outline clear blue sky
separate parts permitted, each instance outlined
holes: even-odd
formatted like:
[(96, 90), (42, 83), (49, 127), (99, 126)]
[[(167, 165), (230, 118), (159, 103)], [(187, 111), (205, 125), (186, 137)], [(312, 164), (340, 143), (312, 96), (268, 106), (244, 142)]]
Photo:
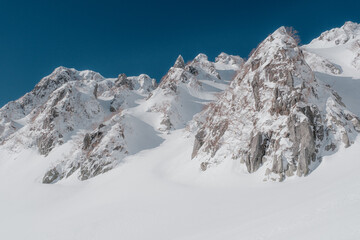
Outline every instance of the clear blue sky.
[(222, 51), (246, 57), (251, 50), (270, 33), (282, 25), (294, 27), (299, 31), (302, 43), (307, 43), (324, 31), (341, 25), (348, 20), (360, 22), (360, 1), (329, 0), (325, 1), (229, 1), (189, 1), (185, 0), (171, 1), (125, 1), (92, 0), (82, 1), (70, 0), (54, 1), (8, 1), (0, 0), (0, 106), (11, 100), (15, 100), (32, 89), (39, 80), (50, 73), (57, 66), (73, 67), (79, 70), (90, 69), (99, 72), (106, 77), (114, 77), (123, 72), (130, 76), (146, 73), (158, 80), (163, 76), (176, 59), (178, 54), (182, 54), (186, 61), (190, 60), (200, 53), (206, 53), (211, 60)]

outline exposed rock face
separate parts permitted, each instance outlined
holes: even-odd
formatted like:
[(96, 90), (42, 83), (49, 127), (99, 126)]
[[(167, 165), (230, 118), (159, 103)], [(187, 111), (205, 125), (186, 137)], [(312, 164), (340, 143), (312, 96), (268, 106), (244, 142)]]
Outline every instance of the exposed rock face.
[(76, 81), (82, 81), (86, 79), (96, 82), (105, 79), (99, 74), (92, 71), (75, 71), (77, 70), (63, 67), (57, 67), (49, 76), (45, 77), (36, 85), (32, 91), (26, 94), (18, 100), (10, 102), (0, 109), (0, 142), (5, 140), (23, 126), (17, 123), (17, 120), (22, 119), (30, 114), (35, 115), (38, 113), (38, 108), (43, 105), (54, 91), (63, 85), (69, 83)]
[(348, 111), (337, 94), (316, 79), (312, 71), (306, 62), (302, 51), (297, 45), (295, 40), (287, 34), (285, 28), (281, 27), (262, 42), (246, 63), (228, 90), (223, 93), (216, 102), (209, 104), (207, 108), (197, 116), (195, 123), (198, 127), (192, 157), (197, 161), (202, 162), (200, 168), (203, 170), (225, 161), (237, 160), (245, 164), (247, 171), (251, 173), (259, 170), (263, 171), (266, 179), (281, 181), (287, 177), (294, 175), (303, 176), (309, 174), (321, 161), (321, 156), (326, 149), (337, 149), (340, 145), (349, 146), (355, 137), (358, 130), (359, 119), (355, 115)]
[(343, 26), (339, 28), (335, 28), (328, 31), (323, 32), (319, 37), (313, 40), (310, 44), (314, 46), (316, 45), (329, 47), (332, 46), (341, 45), (345, 44), (354, 39), (358, 39), (360, 35), (360, 24), (355, 23), (350, 21), (347, 21)]
[(185, 63), (183, 57), (180, 55), (179, 55), (173, 67), (176, 68), (185, 68)]
[(245, 160), (247, 168), (250, 173), (255, 171), (260, 167), (263, 162), (263, 156), (265, 155), (265, 151), (267, 146), (267, 143), (268, 139), (264, 137), (262, 133), (258, 132), (257, 132), (255, 136), (252, 137), (250, 144), (249, 154)]
[(74, 150), (68, 157), (68, 158), (58, 162), (51, 168), (46, 173), (43, 179), (43, 183), (52, 183), (72, 175), (77, 170), (79, 170), (79, 180), (85, 180), (110, 170), (118, 164), (128, 153), (124, 130), (125, 126), (124, 117), (120, 115), (113, 115), (115, 116), (104, 124), (100, 124), (96, 129), (91, 132), (86, 133), (84, 137), (83, 136), (82, 146), (74, 146)]
[(119, 86), (124, 86), (130, 90), (133, 90), (133, 86), (134, 87), (131, 81), (127, 78), (126, 74), (123, 73), (119, 75), (118, 78), (115, 83)]
[[(26, 133), (30, 138), (37, 139), (37, 145), (40, 153), (47, 156), (51, 150), (57, 145), (63, 144), (71, 135), (75, 134), (76, 130), (83, 127), (87, 128), (91, 126), (92, 122), (102, 121), (101, 120), (105, 114), (105, 109), (103, 109), (96, 97), (92, 93), (94, 90), (89, 89), (89, 95), (79, 90), (80, 86), (79, 82), (65, 84), (51, 94), (48, 101), (39, 109), (37, 114), (29, 124), (31, 130)], [(96, 89), (96, 84), (93, 84), (92, 89)]]
[[(50, 158), (53, 150), (65, 144), (72, 146), (72, 150), (61, 159), (53, 162), (43, 178), (43, 183), (52, 183), (69, 176), (79, 169), (79, 178), (83, 180), (107, 171), (117, 165), (128, 153), (125, 142), (123, 115), (122, 110), (136, 105), (135, 101), (142, 98), (146, 98), (156, 87), (156, 81), (145, 74), (133, 77), (128, 77), (124, 74), (120, 74), (118, 79), (105, 79), (100, 74), (90, 71), (78, 71), (74, 69), (59, 67), (51, 74), (40, 81), (31, 92), (18, 100), (5, 105), (0, 111), (1, 120), (0, 125), (0, 136), (2, 145), (12, 151), (23, 148), (36, 148), (40, 154)], [(79, 142), (72, 139), (80, 139), (82, 135), (83, 140)]]
[(355, 41), (352, 43), (350, 48), (354, 53), (354, 57), (351, 63), (353, 67), (354, 67), (358, 70), (360, 70), (360, 33), (359, 32), (359, 37), (358, 37), (359, 39)]
[(204, 143), (205, 132), (203, 131), (199, 131), (195, 136), (195, 140), (192, 154), (192, 158), (193, 158), (197, 155), (198, 151), (202, 146)]
[[(162, 113), (162, 117), (159, 123), (159, 130), (168, 132), (173, 129), (177, 129), (185, 127), (188, 122), (192, 119), (193, 115), (201, 111), (203, 105), (198, 102), (204, 101), (204, 99), (197, 99), (199, 95), (202, 95), (203, 87), (212, 87), (207, 85), (207, 82), (216, 82), (222, 84), (227, 84), (231, 80), (227, 75), (235, 74), (236, 70), (241, 69), (242, 59), (237, 56), (233, 56), (222, 53), (217, 59), (217, 63), (210, 62), (205, 54), (200, 54), (192, 61), (185, 65), (183, 58), (179, 56), (174, 65), (161, 80), (159, 86), (148, 100), (148, 111)], [(221, 79), (221, 73), (226, 72), (224, 79)]]

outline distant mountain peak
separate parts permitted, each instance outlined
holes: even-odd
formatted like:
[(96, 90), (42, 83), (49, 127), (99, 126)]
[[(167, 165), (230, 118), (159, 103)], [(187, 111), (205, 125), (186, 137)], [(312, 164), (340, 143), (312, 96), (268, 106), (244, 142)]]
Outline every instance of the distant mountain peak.
[(193, 61), (195, 62), (208, 61), (208, 58), (206, 54), (201, 53), (199, 54), (195, 57)]
[(334, 46), (346, 44), (360, 38), (360, 24), (354, 22), (348, 21), (344, 23), (344, 25), (338, 28), (334, 28), (330, 30), (324, 32), (317, 38), (316, 38), (310, 42), (311, 43), (306, 46), (311, 47), (332, 47)]
[(340, 28), (342, 28), (346, 30), (351, 31), (356, 34), (360, 34), (360, 24), (350, 21), (346, 21), (344, 25)]
[(215, 63), (220, 63), (228, 65), (228, 64), (232, 65), (236, 65), (241, 66), (244, 62), (244, 60), (239, 56), (230, 55), (226, 53), (222, 52), (215, 58)]
[(179, 55), (175, 62), (174, 66), (172, 67), (179, 68), (185, 68), (185, 63), (183, 57), (180, 55)]

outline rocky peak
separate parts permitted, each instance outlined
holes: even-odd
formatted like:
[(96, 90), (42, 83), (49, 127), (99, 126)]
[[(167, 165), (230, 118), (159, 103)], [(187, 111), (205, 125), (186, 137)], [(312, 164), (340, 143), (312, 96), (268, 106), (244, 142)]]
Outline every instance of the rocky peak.
[(346, 31), (350, 32), (354, 34), (360, 34), (360, 24), (352, 22), (353, 21), (348, 21), (340, 28), (342, 28)]
[(43, 91), (49, 88), (49, 89), (53, 89), (60, 86), (65, 83), (70, 81), (85, 80), (89, 80), (100, 81), (104, 79), (99, 73), (90, 70), (78, 71), (76, 69), (72, 68), (68, 68), (61, 66), (55, 69), (51, 74), (46, 77), (43, 78), (35, 87), (34, 91), (38, 92)]
[(202, 53), (199, 54), (195, 57), (193, 61), (196, 62), (208, 61), (208, 59), (207, 55), (206, 55)]
[(63, 67), (57, 67), (51, 74), (46, 77), (45, 77), (35, 86), (34, 91), (40, 93), (47, 89), (53, 90), (57, 87), (62, 85), (63, 84), (72, 80), (76, 80), (76, 70)]
[(138, 90), (139, 92), (148, 94), (157, 88), (157, 84), (156, 80), (150, 77), (146, 74), (142, 74), (137, 77), (130, 77), (131, 81), (132, 80), (134, 88), (134, 90)]
[(317, 38), (311, 41), (310, 46), (313, 47), (331, 47), (333, 46), (345, 44), (355, 39), (359, 39), (360, 37), (360, 24), (349, 21), (347, 21), (343, 26), (339, 28), (335, 28), (324, 32)]
[(209, 61), (207, 56), (204, 54), (200, 53), (195, 57), (193, 61), (188, 64), (185, 68), (187, 71), (196, 76), (198, 76), (198, 78), (211, 79), (215, 80), (217, 79), (221, 79), (221, 78), (218, 72), (215, 67), (214, 63)]
[(119, 86), (123, 86), (129, 89), (129, 90), (133, 90), (133, 85), (131, 81), (127, 78), (126, 74), (122, 73), (120, 75), (119, 73), (117, 80), (115, 82), (116, 85)]
[(78, 71), (72, 68), (58, 67), (49, 75), (41, 79), (41, 81), (36, 85), (32, 91), (26, 94), (18, 100), (11, 102), (5, 105), (0, 111), (0, 116), (2, 119), (0, 125), (0, 139), (5, 139), (12, 134), (22, 127), (21, 124), (15, 124), (15, 120), (21, 119), (25, 117), (34, 111), (37, 112), (40, 106), (42, 106), (48, 100), (50, 95), (55, 91), (60, 88), (64, 85), (76, 81), (89, 80), (96, 81), (100, 81), (104, 79), (100, 74), (89, 70), (82, 71)]
[[(198, 103), (203, 100), (194, 100), (201, 96), (202, 88), (202, 81), (212, 81), (220, 80), (220, 73), (217, 71), (213, 62), (208, 61), (208, 57), (204, 54), (200, 54), (192, 61), (184, 67), (175, 67), (179, 65), (177, 64), (171, 67), (167, 73), (162, 79), (159, 86), (148, 100), (149, 108), (150, 111), (163, 113), (162, 116), (159, 129), (165, 131), (182, 127), (184, 127), (194, 114), (201, 110), (202, 105)], [(176, 62), (183, 62), (181, 55)], [(189, 109), (185, 106), (191, 105), (195, 106)], [(195, 103), (191, 101), (199, 101)]]
[[(297, 53), (300, 51), (295, 40), (289, 35), (284, 27), (280, 27), (280, 28), (266, 38), (258, 47), (249, 58), (253, 60), (263, 58), (262, 62), (264, 63), (265, 59), (270, 60), (274, 57), (278, 60), (290, 58), (296, 58)], [(283, 53), (287, 53), (287, 57), (283, 54)], [(282, 51), (282, 53), (279, 52), (277, 51)]]
[(176, 68), (185, 68), (185, 63), (183, 58), (180, 54), (177, 59), (173, 67)]
[(244, 62), (244, 61), (241, 57), (227, 54), (223, 52), (222, 51), (215, 59), (215, 63), (220, 63), (228, 65), (237, 65), (241, 66)]
[(196, 119), (198, 127), (192, 157), (200, 162), (201, 169), (205, 170), (222, 162), (237, 160), (245, 165), (248, 172), (263, 171), (265, 179), (282, 180), (295, 174), (301, 176), (309, 174), (321, 161), (323, 151), (333, 151), (341, 145), (349, 146), (360, 129), (360, 121), (355, 115), (348, 111), (337, 94), (316, 79), (312, 71), (305, 61), (302, 51), (297, 45), (296, 41), (287, 32), (285, 28), (281, 27), (263, 41), (253, 53), (231, 85), (215, 102), (210, 104)]
[(151, 78), (147, 75), (146, 74), (142, 74), (138, 76), (127, 77), (126, 74), (122, 73), (123, 74), (120, 74), (115, 82), (115, 86), (125, 88), (129, 90), (133, 90), (137, 91), (141, 93), (149, 93), (157, 87), (157, 85), (156, 80)]
[[(335, 28), (328, 31), (323, 32), (319, 37), (314, 39), (308, 44), (303, 46), (304, 51), (312, 52), (311, 48), (312, 49), (327, 48), (339, 47), (341, 52), (347, 52), (347, 56), (344, 56), (344, 60), (348, 62), (353, 67), (358, 70), (360, 70), (360, 24), (349, 21), (339, 28)], [(311, 67), (315, 67), (314, 69), (322, 70), (326, 72), (330, 69), (331, 72), (334, 72), (334, 67), (329, 64), (325, 64), (325, 70), (319, 69), (319, 63), (315, 62), (315, 63), (311, 62)]]
[(191, 73), (188, 69), (188, 65), (186, 69), (174, 67), (170, 68), (166, 75), (163, 77), (159, 85), (159, 88), (164, 90), (165, 92), (164, 91), (165, 94), (172, 93), (177, 93), (177, 89), (180, 83), (188, 83), (190, 79), (193, 79), (193, 73)]

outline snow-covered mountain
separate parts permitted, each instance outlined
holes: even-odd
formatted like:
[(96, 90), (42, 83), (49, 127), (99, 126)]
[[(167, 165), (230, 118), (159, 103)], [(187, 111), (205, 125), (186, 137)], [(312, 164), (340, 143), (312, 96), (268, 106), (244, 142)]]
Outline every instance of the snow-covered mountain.
[(360, 108), (358, 103), (360, 102), (360, 88), (358, 79), (360, 79), (359, 57), (360, 55), (360, 24), (350, 22), (346, 22), (342, 27), (333, 29), (323, 33), (308, 44), (301, 47), (304, 51), (305, 59), (313, 70), (316, 77), (330, 86), (340, 95), (347, 108), (353, 112), (358, 116), (360, 116)]
[(201, 169), (204, 170), (223, 161), (229, 161), (245, 163), (248, 172), (255, 172), (261, 167), (267, 179), (277, 179), (282, 180), (287, 176), (292, 176), (296, 173), (299, 176), (307, 175), (320, 164), (322, 156), (328, 152), (336, 150), (343, 144), (348, 147), (352, 144), (360, 131), (360, 121), (358, 117), (347, 109), (336, 92), (317, 79), (309, 66), (306, 62), (302, 51), (297, 45), (295, 40), (287, 33), (285, 28), (281, 27), (263, 41), (250, 57), (239, 74), (218, 100), (208, 105), (207, 109), (197, 116), (199, 128), (197, 132), (192, 157), (201, 162)]
[(347, 21), (344, 26), (327, 31), (306, 45), (299, 47), (292, 32), (282, 26), (264, 39), (247, 60), (238, 56), (221, 53), (213, 61), (201, 53), (186, 64), (182, 56), (178, 56), (174, 64), (158, 83), (148, 75), (128, 76), (123, 73), (114, 78), (106, 78), (91, 70), (79, 71), (71, 68), (59, 67), (37, 84), (32, 91), (2, 107), (0, 113), (0, 239), (7, 239), (193, 239), (359, 239), (360, 194), (359, 181), (360, 81), (359, 55), (360, 24)]
[(128, 77), (124, 74), (120, 74), (117, 78), (104, 78), (99, 74), (92, 71), (79, 71), (62, 67), (55, 69), (53, 73), (41, 80), (30, 93), (19, 99), (6, 105), (0, 110), (1, 122), (0, 128), (2, 149), (19, 153), (25, 149), (37, 149), (40, 155), (45, 155), (49, 162), (49, 170), (44, 173), (43, 183), (54, 183), (77, 172), (79, 179), (84, 180), (109, 170), (121, 163), (123, 158), (143, 150), (157, 146), (161, 139), (162, 132), (182, 128), (200, 111), (205, 103), (215, 99), (215, 94), (225, 89), (243, 63), (242, 58), (221, 53), (215, 63), (208, 61), (207, 56), (200, 53), (193, 61), (185, 65), (184, 61), (180, 55), (174, 65), (164, 77), (158, 88), (155, 80), (144, 74), (133, 77)]
[[(184, 128), (187, 136), (195, 136), (192, 156), (188, 156), (190, 161), (198, 162), (202, 171), (226, 161), (233, 162), (233, 169), (252, 173), (259, 170), (266, 180), (283, 180), (287, 177), (308, 175), (321, 163), (322, 157), (334, 153), (342, 146), (348, 147), (353, 144), (360, 130), (359, 111), (351, 106), (351, 98), (344, 103), (341, 96), (323, 79), (327, 76), (338, 77), (350, 72), (345, 67), (351, 67), (357, 75), (356, 55), (359, 49), (353, 46), (359, 43), (359, 25), (348, 21), (343, 27), (327, 31), (307, 45), (299, 47), (289, 31), (281, 27), (263, 41), (245, 63), (241, 57), (221, 53), (212, 63), (205, 54), (200, 54), (186, 64), (180, 54), (158, 86), (155, 80), (144, 74), (130, 78), (123, 73), (116, 78), (106, 78), (93, 71), (81, 71), (60, 67), (39, 82), (32, 91), (21, 98), (4, 106), (0, 111), (1, 121), (0, 128), (1, 150), (19, 154), (25, 149), (34, 149), (48, 160), (48, 169), (43, 176), (43, 183), (54, 183), (75, 173), (79, 179), (84, 180), (106, 172), (119, 165), (126, 158), (144, 150), (159, 146), (167, 133)], [(319, 49), (356, 56), (345, 65), (319, 53)]]
[(347, 59), (344, 61), (349, 61), (352, 67), (357, 68), (355, 69), (360, 70), (360, 24), (348, 21), (341, 27), (330, 30), (323, 33), (317, 38), (313, 40), (307, 45), (304, 47), (310, 48), (314, 48), (327, 49), (331, 48), (335, 49), (345, 55)]
[(148, 111), (161, 113), (161, 117), (159, 125), (159, 129), (169, 131), (167, 130), (184, 128), (194, 115), (202, 110), (204, 103), (211, 101), (215, 99), (215, 93), (219, 92), (225, 89), (236, 73), (241, 68), (243, 61), (240, 57), (228, 55), (222, 52), (214, 62), (210, 62), (205, 54), (200, 54), (192, 61), (185, 65), (182, 55), (178, 57), (174, 65), (162, 79), (157, 90), (156, 88), (146, 103)]

